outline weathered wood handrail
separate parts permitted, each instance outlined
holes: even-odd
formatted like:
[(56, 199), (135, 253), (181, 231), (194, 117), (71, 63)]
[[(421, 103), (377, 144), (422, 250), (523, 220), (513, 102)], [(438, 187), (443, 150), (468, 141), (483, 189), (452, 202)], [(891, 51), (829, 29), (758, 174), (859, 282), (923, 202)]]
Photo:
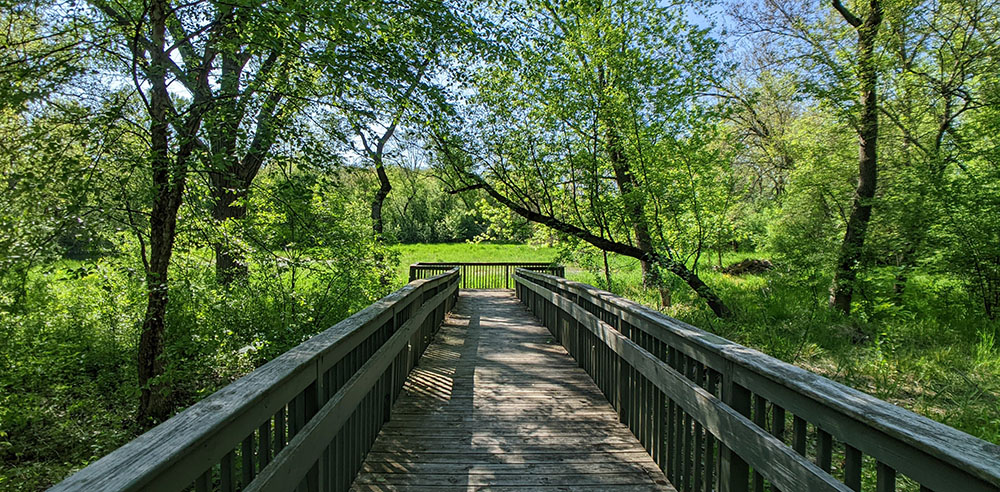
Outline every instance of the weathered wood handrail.
[(459, 270), (454, 268), (436, 277), (415, 281), (312, 338), (182, 412), (56, 485), (54, 491), (105, 491), (256, 490), (347, 490), (400, 392), (409, 373), (458, 297)]
[(516, 271), (516, 294), (542, 321), (593, 378), (626, 423), (678, 489), (735, 492), (764, 489), (790, 491), (856, 491), (873, 486), (879, 492), (902, 490), (974, 492), (1000, 490), (1000, 447), (825, 378), (711, 334), (640, 305), (591, 286), (527, 270)]
[(545, 273), (561, 277), (565, 275), (565, 270), (563, 266), (552, 263), (536, 262), (470, 262), (438, 263), (419, 262), (409, 266), (409, 280), (411, 281), (422, 278), (427, 278), (457, 267), (461, 269), (462, 289), (511, 289), (513, 285), (513, 274), (517, 268), (523, 268), (527, 270)]

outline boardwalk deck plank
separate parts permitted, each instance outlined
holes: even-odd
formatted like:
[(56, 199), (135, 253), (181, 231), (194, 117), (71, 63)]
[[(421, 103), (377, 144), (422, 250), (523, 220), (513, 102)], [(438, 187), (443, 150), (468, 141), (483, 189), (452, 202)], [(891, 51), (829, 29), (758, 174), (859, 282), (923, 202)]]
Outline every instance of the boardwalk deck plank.
[(591, 380), (539, 322), (523, 309), (509, 291), (463, 291), (454, 310), (406, 383), (405, 392), (393, 407), (392, 420), (383, 428), (354, 483), (352, 491), (487, 491), (550, 492), (559, 490), (644, 491), (670, 492), (674, 490), (633, 435), (618, 420), (618, 416)]

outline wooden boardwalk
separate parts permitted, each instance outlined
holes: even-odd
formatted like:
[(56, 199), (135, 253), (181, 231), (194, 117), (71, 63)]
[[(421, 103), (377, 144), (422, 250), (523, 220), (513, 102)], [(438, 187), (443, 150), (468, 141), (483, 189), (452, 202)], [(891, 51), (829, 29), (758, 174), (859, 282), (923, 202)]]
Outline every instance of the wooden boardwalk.
[(509, 291), (463, 290), (456, 307), (406, 382), (405, 391), (393, 408), (391, 421), (383, 427), (351, 489), (355, 491), (637, 491), (675, 491), (633, 435), (619, 422), (616, 413), (591, 379)]

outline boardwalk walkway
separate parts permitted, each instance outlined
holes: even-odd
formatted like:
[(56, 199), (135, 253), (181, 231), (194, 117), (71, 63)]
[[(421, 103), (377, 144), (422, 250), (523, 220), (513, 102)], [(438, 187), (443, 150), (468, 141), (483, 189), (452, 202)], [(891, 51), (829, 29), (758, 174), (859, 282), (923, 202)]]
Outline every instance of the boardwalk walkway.
[(616, 413), (589, 377), (509, 291), (462, 290), (460, 300), (405, 385), (405, 392), (393, 407), (392, 419), (381, 431), (352, 487), (356, 491), (622, 491), (674, 491), (658, 468), (633, 435), (618, 420)]

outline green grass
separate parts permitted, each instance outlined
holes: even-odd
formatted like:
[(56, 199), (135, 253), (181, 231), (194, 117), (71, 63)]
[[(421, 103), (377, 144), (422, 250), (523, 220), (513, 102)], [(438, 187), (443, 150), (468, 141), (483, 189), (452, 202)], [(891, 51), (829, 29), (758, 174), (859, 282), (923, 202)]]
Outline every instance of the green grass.
[[(695, 325), (995, 443), (1000, 443), (1000, 324), (988, 322), (955, 279), (926, 273), (912, 276), (902, 303), (890, 303), (892, 272), (875, 270), (864, 277), (852, 317), (841, 317), (824, 306), (829, 278), (804, 279), (780, 267), (763, 275), (730, 276), (717, 273), (705, 262), (698, 272), (734, 311), (732, 319), (720, 320), (680, 281), (672, 277), (665, 279), (672, 292), (672, 306), (660, 306), (659, 292), (643, 288), (637, 260), (610, 255), (612, 282), (606, 286), (601, 255), (564, 255), (556, 247), (464, 243), (399, 245), (393, 288), (406, 283), (409, 263), (421, 262), (564, 262), (569, 278), (602, 287)], [(134, 437), (130, 422), (135, 409), (134, 352), (145, 296), (139, 267), (123, 260), (95, 262), (61, 261), (33, 271), (28, 296), (17, 313), (0, 313), (0, 471), (0, 490), (40, 490)], [(187, 363), (173, 369), (178, 380), (197, 381), (198, 387), (183, 388), (187, 404), (368, 303), (385, 289), (374, 274), (337, 280), (346, 290), (333, 298), (313, 284), (315, 272), (298, 279), (294, 292), (288, 286), (288, 272), (258, 271), (253, 284), (233, 291), (217, 288), (200, 252), (176, 256), (170, 325), (185, 328), (170, 341), (174, 351), (185, 351)], [(761, 254), (726, 254), (724, 265)], [(250, 343), (257, 349), (237, 358)], [(862, 341), (852, 342), (853, 333), (863, 333)]]

